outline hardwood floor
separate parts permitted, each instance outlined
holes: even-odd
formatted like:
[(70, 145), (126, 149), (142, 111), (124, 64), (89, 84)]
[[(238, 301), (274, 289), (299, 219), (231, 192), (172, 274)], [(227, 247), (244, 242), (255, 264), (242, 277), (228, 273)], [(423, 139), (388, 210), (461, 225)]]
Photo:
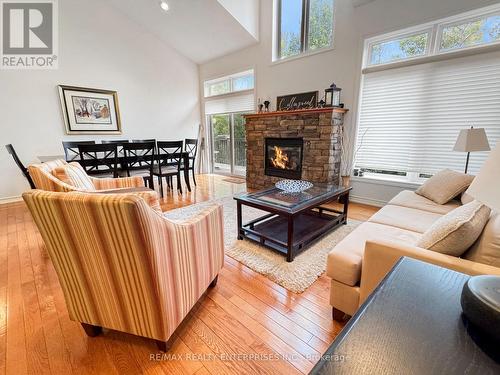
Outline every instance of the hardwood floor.
[[(169, 352), (164, 354), (158, 352), (154, 341), (110, 330), (95, 338), (87, 337), (79, 323), (69, 320), (61, 288), (40, 236), (24, 203), (0, 205), (0, 374), (141, 374), (286, 374), (307, 373), (343, 326), (332, 320), (329, 302), (329, 278), (322, 276), (302, 294), (294, 294), (227, 256), (216, 287), (209, 290), (193, 309), (175, 334), (175, 340)], [(198, 186), (190, 193), (179, 194), (169, 190), (162, 202), (162, 208), (166, 210), (236, 193), (245, 190), (245, 185), (226, 182), (221, 176), (201, 175), (197, 177)], [(378, 209), (370, 206), (351, 204), (349, 217), (364, 221)]]

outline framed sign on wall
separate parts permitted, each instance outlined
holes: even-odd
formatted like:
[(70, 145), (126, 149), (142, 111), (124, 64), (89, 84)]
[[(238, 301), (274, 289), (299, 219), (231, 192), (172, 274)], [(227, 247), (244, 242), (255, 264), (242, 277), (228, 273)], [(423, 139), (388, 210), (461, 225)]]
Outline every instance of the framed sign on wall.
[(121, 124), (117, 93), (116, 91), (60, 85), (58, 87), (60, 96), (61, 106), (67, 134), (121, 134)]
[(313, 108), (317, 107), (318, 91), (312, 91), (314, 92), (309, 92), (287, 95), (277, 97), (277, 111), (287, 111), (297, 109), (302, 109)]

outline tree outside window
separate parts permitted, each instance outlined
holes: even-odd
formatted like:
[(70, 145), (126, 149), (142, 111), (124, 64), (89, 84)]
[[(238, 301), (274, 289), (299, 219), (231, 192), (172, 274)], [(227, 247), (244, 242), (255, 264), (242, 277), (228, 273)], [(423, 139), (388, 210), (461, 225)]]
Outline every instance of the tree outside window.
[(334, 28), (333, 25), (334, 0), (278, 0), (279, 10), (278, 39), (278, 54), (279, 58), (286, 58), (298, 55), (305, 52), (329, 47), (332, 45)]

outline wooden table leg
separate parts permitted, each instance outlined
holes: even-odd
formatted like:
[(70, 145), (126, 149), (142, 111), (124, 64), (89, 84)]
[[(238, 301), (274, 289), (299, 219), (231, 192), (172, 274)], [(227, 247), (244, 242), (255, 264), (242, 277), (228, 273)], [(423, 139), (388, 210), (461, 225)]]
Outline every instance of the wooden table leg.
[(287, 246), (287, 262), (292, 262), (294, 258), (293, 249), (293, 237), (294, 225), (293, 216), (289, 216), (288, 219), (288, 225)]
[(184, 153), (183, 159), (184, 169), (184, 178), (188, 191), (191, 192), (191, 188), (189, 180), (189, 167), (188, 169), (189, 163), (189, 153)]
[(237, 205), (237, 239), (239, 240), (243, 240), (242, 231), (242, 206), (240, 202), (238, 200)]
[(342, 197), (343, 201), (343, 207), (344, 223), (346, 226), (347, 222), (348, 213), (349, 199), (349, 191)]

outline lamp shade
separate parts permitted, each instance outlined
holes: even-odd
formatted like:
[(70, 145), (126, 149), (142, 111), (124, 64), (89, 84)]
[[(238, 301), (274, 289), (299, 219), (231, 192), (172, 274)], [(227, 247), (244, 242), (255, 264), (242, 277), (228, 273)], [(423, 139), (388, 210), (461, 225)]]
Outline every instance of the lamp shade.
[(469, 194), (477, 200), (495, 210), (500, 211), (500, 192), (499, 188), (500, 182), (500, 143), (490, 154), (472, 183), (467, 192)]
[(485, 130), (482, 128), (472, 128), (468, 129), (461, 130), (458, 137), (455, 145), (453, 149), (455, 151), (465, 152), (486, 151), (490, 150), (488, 141)]

